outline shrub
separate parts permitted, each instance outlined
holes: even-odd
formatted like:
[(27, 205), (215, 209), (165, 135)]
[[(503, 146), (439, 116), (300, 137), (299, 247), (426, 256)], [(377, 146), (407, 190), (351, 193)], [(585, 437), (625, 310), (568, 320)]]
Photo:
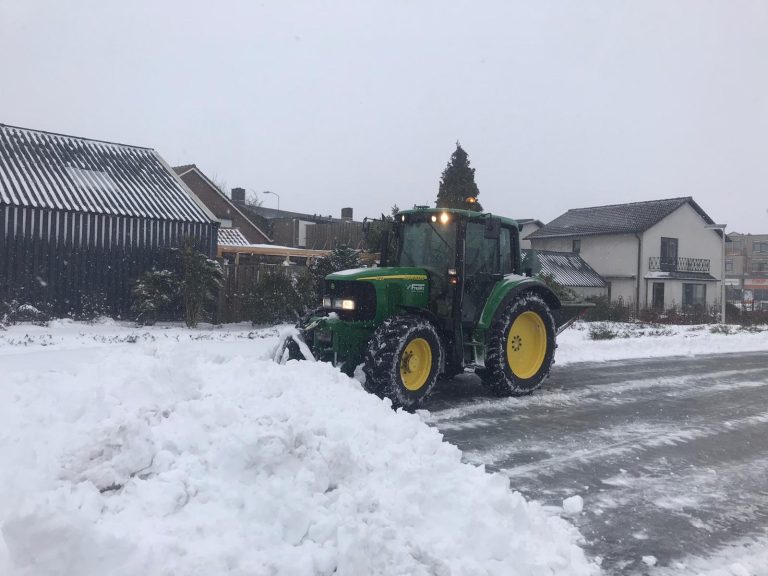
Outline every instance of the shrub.
[(715, 334), (722, 334), (729, 335), (734, 333), (732, 329), (729, 325), (725, 324), (717, 324), (709, 328), (710, 333)]
[(627, 322), (634, 319), (634, 308), (631, 303), (626, 304), (621, 300), (613, 302), (609, 300), (607, 296), (591, 297), (586, 300), (596, 305), (587, 311), (584, 319), (589, 322), (600, 321)]
[(7, 326), (22, 322), (28, 322), (42, 326), (46, 325), (50, 318), (47, 314), (35, 307), (29, 304), (21, 303), (16, 300), (12, 300), (9, 302), (0, 302), (0, 326)]
[(148, 325), (153, 325), (157, 320), (177, 316), (181, 308), (181, 283), (177, 274), (169, 270), (151, 270), (142, 274), (137, 281), (132, 290), (132, 309), (136, 316), (138, 322)]
[(271, 324), (283, 322), (295, 322), (305, 314), (312, 306), (317, 304), (314, 288), (314, 279), (311, 274), (305, 272), (295, 275), (280, 266), (261, 273), (259, 281), (252, 284), (246, 295), (245, 302), (245, 309), (248, 319), (255, 324)]
[(589, 327), (589, 338), (593, 340), (605, 340), (614, 339), (618, 337), (619, 333), (605, 325), (601, 324), (594, 324)]
[(182, 311), (184, 320), (188, 327), (195, 327), (200, 320), (210, 318), (220, 289), (223, 284), (223, 273), (219, 264), (196, 249), (193, 241), (189, 238), (181, 249), (172, 248), (169, 269), (148, 271), (141, 275), (132, 289), (132, 308), (139, 322), (151, 324), (160, 319), (177, 319)]

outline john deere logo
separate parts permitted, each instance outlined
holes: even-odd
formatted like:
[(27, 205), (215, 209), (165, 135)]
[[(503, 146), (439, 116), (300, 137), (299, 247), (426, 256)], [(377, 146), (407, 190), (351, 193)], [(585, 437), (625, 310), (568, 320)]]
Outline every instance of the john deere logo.
[(425, 289), (425, 284), (418, 283), (414, 283), (407, 286), (407, 290), (413, 293), (423, 293)]

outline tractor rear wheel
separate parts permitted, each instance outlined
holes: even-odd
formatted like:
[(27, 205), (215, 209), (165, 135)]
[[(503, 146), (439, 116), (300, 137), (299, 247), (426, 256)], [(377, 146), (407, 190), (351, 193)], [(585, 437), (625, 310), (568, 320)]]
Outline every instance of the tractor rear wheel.
[(526, 294), (512, 301), (498, 313), (491, 327), (485, 367), (481, 374), (484, 383), (497, 395), (504, 396), (528, 394), (538, 388), (549, 373), (554, 359), (555, 341), (555, 323), (549, 307), (538, 295)]
[(437, 330), (428, 320), (415, 316), (398, 316), (385, 321), (374, 333), (366, 350), (363, 369), (366, 377), (365, 387), (368, 391), (391, 399), (394, 407), (413, 409), (430, 394), (436, 383), (443, 360), (444, 351)]

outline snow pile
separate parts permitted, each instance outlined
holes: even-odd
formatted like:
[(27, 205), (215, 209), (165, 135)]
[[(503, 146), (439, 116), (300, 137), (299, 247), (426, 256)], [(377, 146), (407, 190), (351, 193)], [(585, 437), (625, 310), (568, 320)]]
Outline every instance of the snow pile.
[[(461, 453), (415, 415), (394, 411), (329, 365), (290, 362), (282, 367), (267, 360), (276, 338), (243, 333), (172, 332), (201, 335), (201, 339), (168, 337), (168, 329), (139, 329), (146, 338), (134, 338), (137, 329), (108, 325), (90, 328), (66, 326), (35, 336), (30, 346), (18, 344), (27, 327), (12, 327), (0, 343), (0, 362), (4, 367), (0, 384), (0, 574), (18, 576), (70, 575), (75, 576), (259, 574), (414, 574), (585, 575), (599, 572), (577, 545), (579, 534), (570, 524), (509, 490), (507, 478), (461, 463)], [(56, 331), (71, 331), (63, 340)]]
[(584, 503), (582, 497), (578, 495), (574, 495), (563, 500), (562, 506), (565, 513), (569, 515), (578, 515), (583, 511), (583, 507)]
[[(718, 325), (699, 325), (689, 326), (636, 324), (612, 322), (589, 323), (577, 322), (574, 326), (563, 331), (557, 338), (558, 347), (555, 358), (558, 365), (589, 361), (603, 361), (655, 357), (706, 355), (725, 353), (757, 351), (768, 351), (768, 326), (761, 326), (745, 330), (737, 326), (728, 326), (727, 332), (718, 332)], [(616, 334), (615, 338), (603, 340), (594, 340), (590, 338), (590, 329), (600, 328)]]

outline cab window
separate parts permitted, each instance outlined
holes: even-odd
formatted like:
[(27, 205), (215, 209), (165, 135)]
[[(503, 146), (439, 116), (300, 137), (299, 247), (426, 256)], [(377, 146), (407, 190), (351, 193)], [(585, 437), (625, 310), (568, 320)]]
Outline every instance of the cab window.
[(502, 227), (500, 233), (500, 273), (506, 275), (513, 272), (513, 263), (512, 240), (512, 231), (507, 227)]
[(465, 275), (469, 277), (480, 274), (491, 274), (495, 273), (497, 268), (499, 240), (494, 238), (485, 238), (485, 224), (481, 222), (468, 222), (466, 232), (465, 257)]

